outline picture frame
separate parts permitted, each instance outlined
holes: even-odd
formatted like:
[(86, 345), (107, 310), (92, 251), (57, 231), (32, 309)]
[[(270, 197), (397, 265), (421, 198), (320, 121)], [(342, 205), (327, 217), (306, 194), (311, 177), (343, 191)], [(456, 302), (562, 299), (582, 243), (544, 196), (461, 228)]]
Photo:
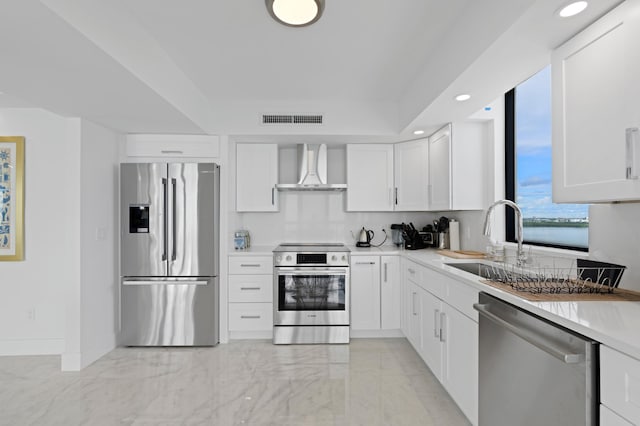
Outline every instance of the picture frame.
[(0, 136), (0, 261), (20, 261), (24, 259), (24, 162), (25, 138), (21, 136)]

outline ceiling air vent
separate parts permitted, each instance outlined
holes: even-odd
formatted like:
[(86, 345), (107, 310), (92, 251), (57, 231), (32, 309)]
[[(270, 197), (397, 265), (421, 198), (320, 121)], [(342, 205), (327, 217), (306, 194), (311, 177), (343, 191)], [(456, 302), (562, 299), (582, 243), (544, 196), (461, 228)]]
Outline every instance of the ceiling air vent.
[(289, 114), (262, 114), (262, 124), (323, 124), (323, 115), (305, 115), (297, 114), (299, 115)]

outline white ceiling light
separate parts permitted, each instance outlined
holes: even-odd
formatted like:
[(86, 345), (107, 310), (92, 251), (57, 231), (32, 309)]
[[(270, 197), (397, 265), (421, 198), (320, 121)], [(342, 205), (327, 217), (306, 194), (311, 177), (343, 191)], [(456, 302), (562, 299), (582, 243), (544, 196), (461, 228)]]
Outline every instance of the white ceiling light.
[(325, 0), (265, 0), (267, 8), (271, 16), (278, 22), (284, 25), (296, 27), (311, 25), (321, 17), (324, 9)]
[(461, 101), (460, 102), (469, 100), (471, 97), (471, 95), (467, 94), (460, 94), (455, 97), (456, 102), (457, 101)]
[(416, 135), (421, 135), (425, 133), (425, 131), (423, 130), (417, 130), (413, 131), (413, 134)]
[(557, 12), (559, 16), (564, 18), (569, 17), (576, 15), (580, 13), (586, 9), (588, 5), (588, 1), (575, 1), (564, 6), (560, 8)]

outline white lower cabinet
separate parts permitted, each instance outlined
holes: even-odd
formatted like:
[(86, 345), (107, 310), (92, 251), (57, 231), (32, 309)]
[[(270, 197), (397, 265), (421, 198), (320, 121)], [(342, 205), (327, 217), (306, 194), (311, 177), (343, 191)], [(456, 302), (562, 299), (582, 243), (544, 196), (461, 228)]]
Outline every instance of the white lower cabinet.
[(384, 330), (399, 330), (401, 322), (401, 302), (400, 279), (400, 260), (398, 256), (381, 256), (380, 260), (381, 276), (380, 288), (381, 290), (381, 309), (380, 328)]
[(229, 331), (271, 331), (273, 327), (273, 307), (272, 303), (229, 303)]
[(229, 256), (228, 297), (228, 328), (231, 338), (269, 338), (273, 328), (273, 273), (272, 258), (268, 256), (262, 256), (241, 255), (239, 256)]
[(407, 260), (402, 259), (402, 269), (403, 331), (410, 342), (462, 411), (473, 424), (477, 424), (478, 396), (478, 326), (477, 317), (470, 315), (473, 310), (471, 305), (477, 301), (478, 290), (440, 273)]
[(640, 424), (640, 361), (601, 344), (600, 351), (600, 394), (601, 404), (614, 413), (605, 412), (606, 422), (602, 420), (603, 411), (601, 410), (601, 425)]
[(399, 260), (398, 256), (358, 256), (351, 256), (350, 279), (351, 283), (351, 331), (373, 331), (400, 330), (400, 301)]
[(441, 381), (446, 389), (467, 417), (475, 424), (477, 423), (478, 409), (478, 323), (472, 320), (447, 304), (443, 303), (441, 322), (441, 341), (443, 342), (442, 369)]
[(351, 261), (351, 328), (354, 330), (369, 330), (380, 329), (380, 256), (352, 256)]

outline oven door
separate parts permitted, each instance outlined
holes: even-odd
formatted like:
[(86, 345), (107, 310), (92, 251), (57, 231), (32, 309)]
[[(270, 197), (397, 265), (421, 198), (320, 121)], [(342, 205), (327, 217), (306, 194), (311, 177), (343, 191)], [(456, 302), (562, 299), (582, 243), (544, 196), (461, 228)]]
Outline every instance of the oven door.
[(342, 268), (332, 267), (280, 267), (275, 269), (274, 284), (274, 325), (349, 325), (349, 309), (350, 305), (349, 288), (349, 271), (347, 267)]

